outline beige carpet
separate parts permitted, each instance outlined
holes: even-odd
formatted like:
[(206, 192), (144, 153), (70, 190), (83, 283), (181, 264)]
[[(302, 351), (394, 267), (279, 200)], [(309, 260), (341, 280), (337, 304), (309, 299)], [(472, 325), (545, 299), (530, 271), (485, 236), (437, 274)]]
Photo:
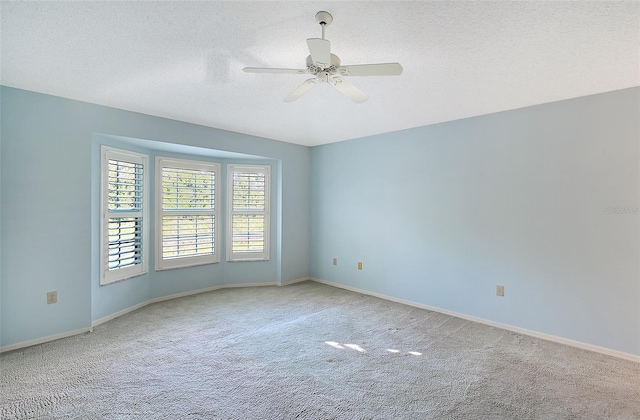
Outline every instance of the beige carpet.
[(267, 287), (228, 289), (154, 304), (97, 327), (94, 332), (0, 355), (0, 418), (63, 419), (393, 419), (640, 419), (640, 365), (423, 310), (311, 282), (281, 288)]

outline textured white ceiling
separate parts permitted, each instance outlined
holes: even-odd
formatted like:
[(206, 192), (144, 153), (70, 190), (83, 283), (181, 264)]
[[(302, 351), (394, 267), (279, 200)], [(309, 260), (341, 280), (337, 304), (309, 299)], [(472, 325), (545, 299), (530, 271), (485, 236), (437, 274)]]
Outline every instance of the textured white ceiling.
[[(0, 81), (5, 85), (305, 145), (317, 145), (640, 85), (640, 2), (587, 1), (481, 2), (240, 2), (1, 2)], [(305, 38), (321, 36), (314, 13), (327, 9), (335, 18), (325, 33), (344, 65), (399, 61), (405, 70), (399, 77), (353, 77), (349, 80), (371, 97), (365, 104), (353, 103), (326, 84), (319, 85), (298, 101), (287, 105), (281, 100), (309, 76), (297, 75), (246, 74), (240, 70), (246, 66), (303, 68), (307, 53)]]

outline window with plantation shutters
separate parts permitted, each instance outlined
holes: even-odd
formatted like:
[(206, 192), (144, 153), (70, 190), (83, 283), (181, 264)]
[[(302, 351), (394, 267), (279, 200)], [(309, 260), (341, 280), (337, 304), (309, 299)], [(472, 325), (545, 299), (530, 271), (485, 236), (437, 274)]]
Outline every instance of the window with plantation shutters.
[(164, 158), (158, 157), (156, 163), (156, 269), (160, 270), (204, 264), (215, 263), (219, 261), (217, 246), (218, 216), (216, 193), (216, 187), (219, 170), (219, 164), (213, 163)]
[(228, 165), (228, 203), (227, 260), (232, 261), (269, 260), (269, 212), (270, 166), (242, 165)]
[(147, 272), (146, 255), (147, 220), (146, 191), (145, 185), (147, 156), (136, 153), (114, 149), (103, 146), (101, 151), (102, 161), (101, 206), (102, 210), (101, 253), (101, 274), (100, 281), (102, 285), (129, 278)]

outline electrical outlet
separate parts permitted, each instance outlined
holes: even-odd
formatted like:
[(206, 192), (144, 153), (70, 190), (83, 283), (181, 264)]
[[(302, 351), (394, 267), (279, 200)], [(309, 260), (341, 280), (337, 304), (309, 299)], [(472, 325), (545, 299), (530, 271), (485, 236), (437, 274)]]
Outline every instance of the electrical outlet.
[(48, 292), (47, 295), (47, 304), (53, 304), (57, 303), (57, 291), (52, 291), (54, 292)]
[(358, 262), (357, 264), (357, 268), (358, 270), (362, 270), (363, 268), (363, 264), (362, 262)]
[(504, 286), (502, 285), (497, 285), (496, 288), (496, 295), (502, 297), (504, 297)]
[(338, 263), (337, 258), (333, 258), (333, 264), (335, 267)]

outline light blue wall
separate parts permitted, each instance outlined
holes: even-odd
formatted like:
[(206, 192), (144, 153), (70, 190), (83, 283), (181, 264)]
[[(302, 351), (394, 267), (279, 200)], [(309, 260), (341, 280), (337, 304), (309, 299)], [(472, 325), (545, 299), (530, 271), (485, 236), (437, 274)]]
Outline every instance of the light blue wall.
[[(0, 217), (2, 250), (1, 263), (1, 326), (0, 347), (87, 328), (96, 320), (149, 299), (221, 284), (249, 282), (285, 282), (309, 276), (309, 182), (310, 150), (306, 147), (40, 94), (1, 86), (2, 147), (0, 184), (2, 195)], [(194, 148), (211, 149), (265, 157), (276, 167), (275, 174), (282, 182), (281, 190), (273, 193), (283, 201), (274, 216), (275, 224), (282, 232), (274, 235), (273, 249), (281, 251), (266, 263), (227, 263), (154, 273), (152, 264), (149, 275), (101, 287), (97, 286), (97, 257), (95, 237), (97, 231), (96, 192), (99, 159), (96, 150), (101, 142), (119, 146), (117, 137), (151, 140), (161, 144), (180, 145), (190, 150)], [(58, 304), (46, 305), (46, 291), (58, 290)], [(155, 153), (151, 148), (138, 145), (127, 149), (149, 152), (151, 164)], [(96, 133), (113, 136), (107, 141)]]
[[(220, 284), (263, 281), (285, 282), (310, 275), (342, 284), (634, 354), (640, 355), (640, 216), (632, 211), (610, 215), (605, 208), (634, 209), (640, 205), (639, 139), (640, 89), (636, 88), (334, 144), (310, 148), (4, 87), (0, 89), (0, 249), (0, 347), (89, 327), (93, 321), (149, 299)], [(280, 204), (272, 216), (277, 227), (271, 244), (281, 251), (262, 269), (255, 263), (228, 263), (161, 272), (103, 287), (97, 286), (95, 229), (96, 148), (102, 142), (117, 145), (117, 140), (96, 139), (96, 133), (267, 157), (275, 168), (273, 180), (282, 185), (273, 195)], [(60, 303), (46, 306), (46, 291), (58, 290)], [(506, 297), (495, 297), (495, 284), (505, 284)], [(153, 164), (154, 148), (139, 146), (126, 148), (149, 152)], [(356, 261), (364, 261), (364, 271), (356, 271)], [(333, 256), (339, 259), (338, 267), (330, 265)]]
[[(523, 328), (640, 355), (640, 234), (639, 196), (640, 88), (635, 88), (312, 148), (311, 193), (312, 277)], [(505, 298), (495, 296), (496, 284), (505, 285)], [(609, 214), (606, 208), (614, 208), (624, 214)], [(356, 269), (357, 260), (364, 263), (362, 272)], [(333, 257), (338, 258), (338, 266), (331, 265)]]

